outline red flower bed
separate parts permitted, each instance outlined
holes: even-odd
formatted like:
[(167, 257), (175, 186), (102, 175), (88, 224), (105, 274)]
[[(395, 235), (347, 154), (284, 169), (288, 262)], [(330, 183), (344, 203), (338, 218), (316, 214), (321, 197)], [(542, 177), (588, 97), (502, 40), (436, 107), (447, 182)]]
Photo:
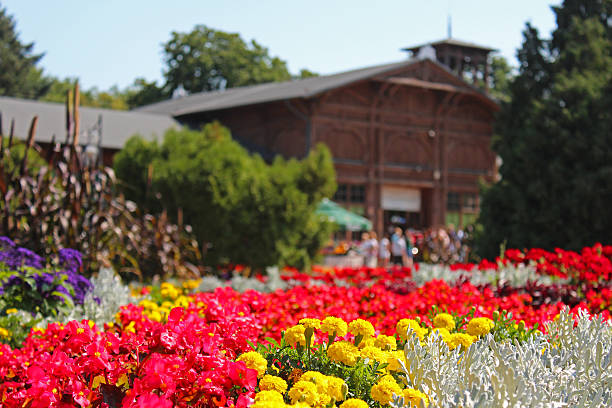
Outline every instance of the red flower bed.
[(255, 316), (249, 314), (247, 307), (226, 306), (221, 299), (210, 293), (206, 304), (193, 303), (187, 309), (174, 308), (164, 324), (150, 320), (143, 313), (143, 308), (132, 305), (124, 306), (118, 317), (118, 324), (110, 324), (102, 332), (92, 323), (71, 321), (67, 325), (51, 324), (46, 330), (31, 333), (22, 348), (13, 350), (6, 345), (0, 346), (0, 399), (3, 407), (72, 407), (76, 406), (169, 407), (196, 407), (248, 406), (257, 383), (257, 371), (247, 368), (243, 362), (235, 362), (236, 357), (249, 349), (247, 340), (256, 338), (260, 331)]

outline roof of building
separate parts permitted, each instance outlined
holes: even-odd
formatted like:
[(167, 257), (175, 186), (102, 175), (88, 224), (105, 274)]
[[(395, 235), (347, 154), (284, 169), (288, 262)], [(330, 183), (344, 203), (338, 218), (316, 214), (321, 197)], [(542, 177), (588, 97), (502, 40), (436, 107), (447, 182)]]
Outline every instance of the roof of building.
[[(99, 108), (81, 107), (79, 111), (80, 115), (81, 143), (87, 140), (86, 131), (96, 125), (101, 115), (102, 121), (102, 138), (101, 145), (106, 148), (119, 149), (123, 147), (128, 138), (136, 134), (152, 139), (157, 136), (161, 138), (166, 130), (172, 127), (180, 127), (180, 124), (169, 115), (152, 114), (147, 112), (123, 111)], [(5, 135), (9, 133), (11, 121), (15, 120), (15, 136), (21, 139), (26, 139), (33, 116), (38, 116), (37, 132), (35, 140), (39, 142), (50, 142), (54, 136), (57, 141), (64, 141), (66, 133), (65, 118), (65, 104), (44, 102), (7, 97), (0, 97), (0, 112), (2, 119), (2, 127), (0, 131)]]
[(283, 82), (275, 82), (208, 92), (201, 92), (184, 97), (160, 102), (135, 109), (136, 111), (169, 114), (175, 117), (192, 113), (210, 111), (275, 101), (298, 98), (307, 98), (317, 95), (326, 91), (410, 65), (417, 61), (416, 58), (404, 61), (353, 70), (336, 74), (294, 80)]
[(488, 52), (497, 51), (497, 50), (493, 48), (459, 40), (452, 38), (445, 39), (428, 43), (409, 47), (403, 48), (401, 50), (408, 51), (414, 51), (419, 49), (425, 46), (429, 45), (434, 47), (438, 45), (450, 45), (459, 47), (475, 49)]
[[(213, 111), (237, 107), (297, 98), (309, 98), (333, 89), (400, 69), (422, 61), (421, 59), (411, 58), (404, 61), (358, 69), (330, 75), (280, 82), (275, 82), (208, 92), (202, 92), (175, 99), (168, 100), (137, 108), (133, 111), (163, 114), (178, 117), (195, 113)], [(466, 87), (489, 102), (495, 104), (491, 98), (479, 89), (465, 82)], [(428, 60), (432, 63), (454, 76), (450, 70), (435, 60)]]

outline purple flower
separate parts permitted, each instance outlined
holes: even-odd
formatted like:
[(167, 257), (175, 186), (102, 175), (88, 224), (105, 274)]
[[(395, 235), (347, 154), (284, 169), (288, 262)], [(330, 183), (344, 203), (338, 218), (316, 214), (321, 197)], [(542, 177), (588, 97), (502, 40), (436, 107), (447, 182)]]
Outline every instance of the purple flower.
[(81, 267), (83, 263), (81, 254), (77, 251), (72, 249), (60, 249), (58, 256), (59, 265), (65, 270), (69, 270), (73, 272), (78, 272)]
[(0, 288), (0, 296), (5, 292), (5, 288), (15, 285), (21, 285), (26, 272), (23, 267), (31, 267), (45, 272), (33, 276), (37, 288), (30, 288), (37, 290), (44, 297), (51, 296), (52, 292), (56, 291), (70, 296), (76, 304), (82, 304), (86, 295), (93, 287), (90, 281), (79, 273), (82, 263), (82, 256), (78, 251), (71, 249), (63, 249), (59, 251), (56, 261), (57, 267), (53, 269), (45, 269), (45, 259), (26, 248), (19, 248), (13, 241), (6, 237), (0, 237), (0, 263), (4, 263), (12, 271), (18, 272), (22, 275), (15, 275), (9, 278)]

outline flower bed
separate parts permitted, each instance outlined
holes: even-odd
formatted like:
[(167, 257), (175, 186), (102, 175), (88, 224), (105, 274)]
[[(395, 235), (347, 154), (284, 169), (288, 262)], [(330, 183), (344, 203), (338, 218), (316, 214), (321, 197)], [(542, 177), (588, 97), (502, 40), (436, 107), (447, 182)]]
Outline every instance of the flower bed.
[[(17, 310), (20, 305), (8, 302), (0, 311), (0, 340), (11, 341), (14, 346), (0, 345), (0, 405), (8, 407), (154, 407), (354, 407), (465, 406), (498, 407), (506, 400), (512, 406), (576, 406), (586, 400), (586, 406), (609, 407), (612, 401), (609, 385), (612, 380), (611, 295), (606, 266), (611, 254), (607, 247), (595, 246), (577, 258), (564, 252), (557, 258), (532, 250), (521, 256), (514, 252), (494, 263), (446, 267), (423, 265), (416, 269), (340, 269), (320, 268), (307, 275), (291, 271), (252, 279), (234, 278), (226, 283), (212, 279), (129, 289), (107, 270), (91, 281), (92, 288), (71, 311), (40, 317), (40, 311)], [(35, 325), (23, 343), (11, 337), (19, 324), (26, 328)], [(25, 273), (22, 261), (10, 274)], [(593, 320), (586, 312), (601, 315)]]

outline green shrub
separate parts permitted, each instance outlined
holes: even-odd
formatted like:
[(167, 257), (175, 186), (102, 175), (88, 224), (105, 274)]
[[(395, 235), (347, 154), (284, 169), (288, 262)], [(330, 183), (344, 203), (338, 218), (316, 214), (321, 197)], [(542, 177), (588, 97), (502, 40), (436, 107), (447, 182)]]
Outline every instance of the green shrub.
[(322, 198), (331, 196), (335, 190), (335, 175), (330, 153), (323, 145), (318, 146), (302, 161), (277, 159), (269, 166), (257, 155), (251, 155), (232, 139), (228, 129), (217, 123), (205, 125), (202, 131), (182, 130), (168, 130), (160, 146), (155, 142), (146, 142), (138, 137), (132, 138), (115, 158), (114, 167), (123, 184), (125, 195), (151, 211), (159, 211), (157, 197), (165, 209), (177, 219), (181, 216), (192, 226), (205, 255), (205, 263), (212, 265), (234, 263), (259, 268), (272, 265), (290, 265), (306, 269), (331, 232), (331, 225), (314, 214), (315, 207)]

